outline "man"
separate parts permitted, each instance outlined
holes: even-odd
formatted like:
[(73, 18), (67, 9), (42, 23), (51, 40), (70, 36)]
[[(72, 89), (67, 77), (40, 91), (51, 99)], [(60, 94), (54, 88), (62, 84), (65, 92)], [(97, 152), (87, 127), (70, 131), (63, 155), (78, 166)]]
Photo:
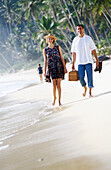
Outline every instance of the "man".
[(74, 38), (73, 42), (72, 43), (71, 51), (73, 56), (73, 62), (72, 69), (75, 69), (75, 61), (78, 65), (78, 70), (80, 82), (83, 87), (84, 87), (84, 91), (83, 95), (84, 97), (86, 96), (87, 88), (86, 83), (84, 77), (85, 79), (85, 69), (86, 71), (88, 81), (89, 93), (89, 97), (92, 97), (93, 78), (93, 72), (92, 68), (93, 60), (91, 55), (91, 51), (92, 52), (96, 60), (96, 66), (100, 65), (99, 64), (98, 57), (97, 59), (96, 47), (91, 37), (87, 35), (84, 34), (84, 26), (82, 24), (78, 24), (80, 25), (77, 25), (77, 28), (78, 36)]
[(43, 70), (41, 66), (41, 64), (39, 64), (38, 67), (38, 72), (40, 77), (40, 81), (43, 82), (43, 80), (42, 73), (43, 75)]

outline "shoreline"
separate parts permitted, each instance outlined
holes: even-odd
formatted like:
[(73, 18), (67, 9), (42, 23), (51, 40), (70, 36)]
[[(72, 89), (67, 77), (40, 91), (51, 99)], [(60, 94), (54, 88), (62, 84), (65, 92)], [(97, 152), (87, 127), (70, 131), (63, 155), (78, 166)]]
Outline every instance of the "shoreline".
[[(26, 128), (21, 130), (13, 136), (3, 141), (0, 146), (10, 146), (0, 151), (2, 152), (2, 156), (0, 156), (0, 169), (17, 170), (23, 169), (24, 170), (30, 170), (34, 169), (39, 170), (82, 170), (111, 170), (111, 165), (110, 161), (111, 157), (111, 139), (110, 135), (111, 127), (111, 111), (110, 107), (111, 91), (111, 78), (108, 77), (111, 73), (111, 61), (103, 62), (103, 68), (101, 73), (94, 73), (94, 83), (95, 87), (92, 92), (94, 93), (94, 97), (89, 99), (88, 92), (85, 98), (82, 95), (82, 89), (80, 85), (79, 81), (75, 82), (68, 82), (68, 75), (66, 75), (66, 79), (62, 81), (62, 102), (63, 104), (60, 108), (58, 105), (58, 101), (56, 101), (56, 105), (53, 107), (51, 106), (52, 94), (52, 84), (45, 82), (36, 86), (32, 86), (13, 93), (7, 96), (12, 102), (30, 103), (31, 110), (27, 111), (20, 109), (22, 110), (21, 115), (26, 116), (29, 122), (32, 114), (34, 119), (37, 120), (38, 111), (37, 108), (42, 109), (40, 113), (45, 113), (45, 115), (41, 116), (40, 120), (34, 124)], [(27, 78), (33, 77), (30, 71), (30, 75), (27, 74)], [(70, 65), (68, 65), (68, 69), (70, 70)], [(47, 103), (43, 105), (42, 101)], [(20, 115), (19, 110), (17, 110), (19, 115)], [(27, 110), (29, 108), (26, 106)]]

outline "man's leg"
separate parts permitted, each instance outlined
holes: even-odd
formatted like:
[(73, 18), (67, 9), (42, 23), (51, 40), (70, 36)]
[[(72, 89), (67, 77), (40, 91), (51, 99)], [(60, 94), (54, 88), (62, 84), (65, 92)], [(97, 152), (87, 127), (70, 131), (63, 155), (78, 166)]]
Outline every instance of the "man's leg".
[(86, 83), (84, 79), (85, 77), (85, 65), (78, 65), (78, 69), (80, 84), (81, 82), (82, 87), (84, 87), (84, 91), (83, 96), (85, 97), (87, 90)]
[(88, 81), (89, 93), (89, 97), (92, 97), (92, 93), (93, 83), (93, 77), (92, 64), (90, 63), (85, 65), (87, 76)]

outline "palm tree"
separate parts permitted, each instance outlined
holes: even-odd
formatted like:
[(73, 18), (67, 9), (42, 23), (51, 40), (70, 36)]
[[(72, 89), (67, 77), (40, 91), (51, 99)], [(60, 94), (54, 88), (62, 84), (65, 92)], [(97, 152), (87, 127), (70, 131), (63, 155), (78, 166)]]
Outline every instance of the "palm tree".
[[(34, 41), (35, 40), (39, 41), (39, 43), (38, 50), (42, 49), (46, 46), (46, 42), (44, 38), (44, 36), (50, 33), (54, 34), (57, 38), (59, 42), (60, 41), (66, 48), (68, 50), (64, 50), (65, 55), (66, 53), (66, 51), (68, 52), (67, 53), (70, 52), (68, 47), (66, 43), (65, 42), (65, 37), (61, 34), (61, 30), (58, 28), (62, 25), (60, 23), (54, 22), (54, 19), (50, 17), (47, 17), (43, 15), (40, 21), (39, 19), (37, 23), (38, 24), (39, 30), (33, 34)], [(70, 57), (68, 54), (68, 56), (70, 61)]]
[(73, 27), (76, 33), (76, 27), (75, 22), (72, 16), (72, 14), (69, 7), (68, 6), (67, 2), (65, 1), (67, 0), (63, 0), (64, 3), (67, 8), (67, 10), (68, 12), (73, 25)]
[(9, 71), (9, 70), (4, 64), (0, 63), (0, 65), (3, 69), (4, 67), (5, 72), (7, 70), (8, 73)]
[(73, 1), (74, 0), (70, 0), (74, 10), (75, 11), (78, 22), (79, 23), (81, 23), (81, 21), (77, 10)]
[(14, 68), (13, 68), (6, 58), (2, 53), (1, 51), (0, 54), (0, 55), (3, 59), (9, 68), (11, 68), (12, 71), (15, 72)]
[(103, 15), (108, 23), (109, 24), (111, 25), (110, 19), (108, 18), (111, 18), (110, 9), (111, 11), (111, 2), (104, 0), (100, 1), (96, 0), (95, 2), (94, 0), (92, 7), (92, 11), (95, 16), (96, 12), (100, 15), (102, 15), (103, 13)]
[[(83, 0), (84, 1), (79, 1), (78, 6), (77, 5), (78, 9), (79, 13), (78, 11), (81, 21), (87, 25), (86, 28), (89, 28), (87, 29), (92, 31), (88, 31), (94, 40), (96, 37), (96, 39), (99, 44), (99, 38), (96, 31), (96, 28), (93, 16), (91, 10), (91, 6), (89, 2), (91, 1), (87, 1)], [(90, 32), (93, 31), (93, 34)]]
[(15, 55), (17, 58), (17, 52), (18, 54), (16, 46), (14, 39), (15, 41), (14, 34), (14, 30), (13, 32), (14, 28), (15, 27), (16, 27), (15, 23), (16, 21), (14, 9), (13, 10), (14, 5), (11, 0), (3, 0), (5, 1), (2, 0), (2, 10), (1, 10), (2, 12), (2, 16), (5, 18), (5, 22), (8, 22), (6, 24), (9, 35), (7, 36), (10, 36), (11, 42), (12, 45), (15, 51)]
[(48, 17), (43, 15), (40, 21), (39, 19), (37, 22), (39, 29), (38, 31), (33, 34), (34, 41), (37, 37), (37, 40), (39, 40), (41, 47), (42, 48), (46, 47), (45, 46), (45, 41), (44, 36), (50, 33), (56, 34), (55, 35), (58, 39), (63, 38), (65, 38), (60, 34), (61, 32), (58, 28), (58, 26), (61, 24), (54, 22), (53, 17)]
[[(76, 31), (75, 28), (71, 22), (68, 16), (67, 15), (67, 14), (64, 8), (62, 2), (61, 4), (61, 0), (57, 0), (59, 1), (59, 4), (68, 22), (70, 26), (73, 30), (73, 31), (76, 35)], [(69, 12), (70, 16), (72, 15), (70, 14)]]
[(19, 7), (21, 7), (21, 13), (25, 13), (25, 19), (27, 20), (31, 20), (31, 18), (37, 29), (37, 25), (36, 21), (38, 20), (40, 13), (40, 11), (42, 3), (43, 0), (29, 0), (25, 1), (27, 0), (23, 0), (19, 2)]

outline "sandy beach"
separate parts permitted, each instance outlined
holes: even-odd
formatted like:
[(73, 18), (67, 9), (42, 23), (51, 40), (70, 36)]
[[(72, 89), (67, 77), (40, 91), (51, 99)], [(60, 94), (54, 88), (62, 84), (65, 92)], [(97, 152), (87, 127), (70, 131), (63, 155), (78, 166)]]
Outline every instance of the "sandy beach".
[[(44, 82), (42, 83), (39, 82), (39, 77), (36, 74), (36, 70), (21, 72), (8, 76), (8, 75), (1, 78), (1, 81), (24, 80), (31, 80), (35, 83), (20, 90), (9, 94), (2, 99), (7, 102), (7, 105), (11, 106), (10, 115), (7, 111), (7, 115), (1, 115), (1, 124), (7, 116), (7, 123), (1, 125), (1, 132), (4, 136), (4, 139), (0, 139), (0, 170), (111, 170), (111, 60), (103, 61), (103, 68), (101, 73), (94, 72), (94, 87), (92, 92), (95, 97), (89, 98), (88, 91), (86, 97), (82, 96), (83, 89), (82, 88), (79, 81), (75, 82), (68, 82), (68, 74), (66, 74), (65, 78), (62, 82), (62, 105), (60, 108), (58, 105), (58, 100), (53, 108), (52, 103), (52, 84)], [(67, 66), (69, 71), (72, 68), (69, 64)], [(4, 133), (7, 133), (8, 137), (6, 139)], [(39, 83), (36, 84), (36, 80)]]

